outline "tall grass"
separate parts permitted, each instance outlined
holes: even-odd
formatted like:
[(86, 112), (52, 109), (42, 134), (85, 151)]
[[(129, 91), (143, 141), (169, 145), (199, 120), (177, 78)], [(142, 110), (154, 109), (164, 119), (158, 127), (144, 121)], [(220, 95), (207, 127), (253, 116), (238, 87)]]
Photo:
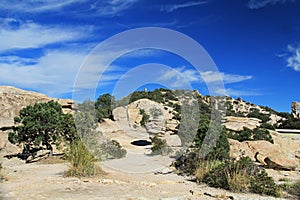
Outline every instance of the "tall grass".
[(100, 173), (101, 171), (100, 167), (95, 164), (96, 160), (95, 158), (88, 150), (81, 140), (74, 140), (70, 145), (69, 149), (65, 152), (66, 157), (69, 162), (70, 162), (70, 166), (68, 170), (65, 175), (68, 176), (74, 176), (79, 177), (88, 176), (92, 176)]

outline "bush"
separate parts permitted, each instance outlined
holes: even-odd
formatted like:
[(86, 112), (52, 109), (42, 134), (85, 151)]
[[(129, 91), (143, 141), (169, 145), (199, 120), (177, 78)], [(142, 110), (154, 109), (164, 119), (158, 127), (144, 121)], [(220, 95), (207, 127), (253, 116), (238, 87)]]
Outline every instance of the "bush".
[(249, 117), (261, 119), (263, 123), (265, 123), (270, 120), (270, 114), (266, 114), (260, 113), (258, 109), (255, 108), (250, 110), (252, 111), (246, 116)]
[(266, 171), (253, 163), (250, 158), (246, 157), (242, 157), (239, 161), (228, 161), (221, 164), (214, 168), (205, 175), (202, 181), (213, 187), (221, 188), (233, 191), (246, 192), (250, 192), (269, 195), (277, 197), (280, 196), (280, 191), (278, 186), (276, 186), (272, 178), (267, 176)]
[(275, 132), (275, 127), (273, 125), (266, 123), (262, 123), (260, 127), (266, 129), (270, 130), (274, 130)]
[(217, 160), (213, 160), (211, 161), (207, 160), (207, 161), (204, 160), (202, 161), (198, 164), (195, 172), (195, 176), (198, 182), (202, 182), (204, 178), (209, 172), (213, 170), (221, 164), (222, 164), (222, 162)]
[(265, 140), (271, 142), (269, 143), (274, 143), (274, 142), (271, 135), (269, 131), (265, 129), (255, 128), (253, 131), (253, 140)]
[(150, 113), (153, 118), (156, 119), (160, 116), (164, 114), (163, 113), (159, 108), (152, 107), (154, 108), (150, 108)]
[(281, 185), (280, 184), (280, 188), (281, 188), (289, 194), (294, 195), (299, 198), (300, 198), (300, 182), (295, 182), (297, 183), (285, 183)]
[(101, 160), (111, 159), (115, 159), (121, 158), (126, 156), (127, 151), (124, 149), (122, 147), (116, 140), (107, 140), (107, 141), (101, 144), (100, 147), (101, 156)]
[(150, 116), (146, 113), (144, 109), (140, 109), (140, 114), (142, 115), (142, 119), (140, 123), (142, 126), (145, 126), (146, 122), (147, 124), (150, 118)]
[(252, 130), (248, 128), (244, 127), (243, 130), (235, 132), (229, 132), (228, 137), (239, 141), (239, 142), (257, 140), (264, 140), (268, 141), (272, 143), (274, 143), (274, 142), (270, 133), (267, 129), (260, 128), (256, 128)]
[(70, 144), (69, 149), (65, 150), (65, 155), (67, 159), (70, 163), (71, 165), (69, 169), (66, 173), (66, 176), (73, 176), (80, 177), (96, 175), (99, 171), (99, 169), (95, 164), (96, 159), (95, 158), (88, 150), (81, 141), (82, 140), (75, 140)]
[(151, 154), (154, 155), (158, 155), (162, 154), (161, 155), (167, 154), (171, 151), (170, 150), (167, 144), (167, 141), (165, 140), (160, 139), (158, 136), (155, 136), (151, 138), (151, 142), (153, 146), (151, 148), (151, 152), (152, 150)]
[(77, 138), (77, 135), (74, 120), (72, 114), (63, 114), (62, 108), (60, 104), (52, 100), (45, 103), (36, 103), (32, 106), (30, 105), (20, 110), (19, 116), (15, 117), (14, 120), (16, 127), (13, 132), (8, 133), (8, 140), (13, 144), (23, 144), (23, 154), (25, 159), (32, 154), (38, 150), (45, 148), (53, 153), (53, 147), (54, 143), (57, 147), (61, 143), (66, 142), (68, 143)]

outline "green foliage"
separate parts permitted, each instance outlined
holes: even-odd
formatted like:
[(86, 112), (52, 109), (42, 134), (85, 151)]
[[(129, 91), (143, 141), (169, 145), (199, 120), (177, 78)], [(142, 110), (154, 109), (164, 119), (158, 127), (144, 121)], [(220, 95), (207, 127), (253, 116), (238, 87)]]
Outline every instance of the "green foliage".
[(265, 123), (270, 120), (270, 114), (266, 114), (260, 113), (258, 109), (254, 108), (255, 109), (251, 109), (251, 112), (246, 116), (250, 118), (250, 117), (253, 118), (257, 118), (262, 120), (262, 123)]
[(196, 169), (200, 160), (199, 157), (199, 150), (195, 149), (191, 149), (174, 161), (172, 165), (177, 169), (180, 174), (189, 175), (194, 175)]
[[(227, 137), (227, 133), (225, 127), (219, 127), (215, 125), (212, 123), (209, 128), (210, 129), (205, 129), (209, 127), (207, 125), (202, 129), (199, 128), (198, 132), (195, 139), (195, 147), (199, 149), (206, 147), (202, 145), (206, 145), (207, 147), (211, 148), (210, 152), (203, 158), (201, 159), (208, 160), (225, 160), (229, 158), (229, 152), (230, 146)], [(209, 147), (210, 144), (206, 144), (204, 142), (205, 137), (207, 137), (207, 134), (209, 138), (216, 138), (217, 140), (215, 144), (214, 143), (213, 147)], [(213, 140), (207, 139), (210, 143)]]
[(283, 117), (285, 117), (285, 120), (281, 120), (279, 124), (278, 128), (283, 129), (300, 129), (300, 119), (296, 118), (294, 118), (292, 114), (286, 113), (287, 114), (282, 114)]
[(265, 129), (255, 128), (253, 131), (253, 140), (265, 140), (271, 142), (269, 143), (274, 143), (274, 142), (271, 135), (269, 131)]
[(144, 109), (140, 109), (140, 114), (142, 115), (142, 119), (140, 123), (142, 126), (143, 126), (149, 122), (150, 116), (146, 113)]
[(235, 132), (229, 132), (228, 137), (239, 141), (241, 142), (246, 141), (260, 140), (264, 140), (268, 141), (272, 143), (274, 143), (274, 142), (270, 133), (267, 129), (261, 128), (256, 128), (252, 130), (248, 128), (244, 127), (243, 130)]
[(296, 196), (298, 198), (300, 198), (300, 182), (295, 182), (297, 183), (285, 183), (280, 185), (280, 188), (287, 192), (288, 194)]
[(32, 106), (30, 105), (20, 110), (18, 117), (15, 117), (15, 122), (18, 126), (14, 131), (8, 134), (8, 139), (11, 143), (16, 144), (23, 144), (23, 153), (28, 155), (36, 149), (45, 148), (52, 151), (53, 149), (52, 145), (54, 144), (59, 145), (62, 141), (66, 142), (70, 142), (77, 137), (76, 130), (73, 118), (71, 114), (64, 114), (62, 111), (61, 105), (54, 101), (50, 101), (46, 103), (37, 103)]
[(275, 132), (275, 127), (273, 125), (266, 123), (262, 123), (260, 127), (261, 128), (270, 130), (274, 130)]
[(123, 149), (121, 145), (115, 140), (107, 140), (107, 141), (101, 144), (100, 146), (101, 158), (102, 160), (120, 158), (125, 157), (127, 152), (125, 149)]
[(151, 139), (151, 142), (153, 146), (151, 148), (152, 153), (150, 154), (154, 155), (158, 155), (162, 154), (163, 155), (169, 153), (170, 150), (168, 146), (167, 145), (167, 141), (165, 140), (160, 139), (158, 136), (155, 136), (149, 139)]
[(155, 119), (156, 119), (160, 116), (164, 114), (163, 113), (159, 108), (153, 107), (151, 109), (150, 107), (150, 111), (149, 109), (151, 116)]
[(90, 153), (86, 147), (79, 139), (72, 141), (69, 147), (65, 152), (65, 155), (67, 159), (70, 163), (71, 165), (66, 173), (66, 176), (74, 176), (79, 177), (96, 175), (98, 173), (98, 169), (95, 165), (95, 161), (96, 161), (95, 157)]
[(218, 165), (211, 170), (205, 175), (203, 175), (202, 181), (213, 187), (221, 188), (233, 191), (246, 192), (251, 192), (261, 194), (269, 195), (277, 197), (280, 196), (280, 191), (278, 186), (276, 186), (272, 178), (268, 177), (266, 171), (262, 168), (254, 164), (249, 157), (244, 157), (237, 161), (228, 161)]
[(104, 118), (108, 118), (113, 119), (112, 113), (113, 107), (115, 103), (115, 98), (111, 95), (107, 93), (107, 94), (100, 95), (95, 103), (96, 115), (98, 120), (102, 120)]

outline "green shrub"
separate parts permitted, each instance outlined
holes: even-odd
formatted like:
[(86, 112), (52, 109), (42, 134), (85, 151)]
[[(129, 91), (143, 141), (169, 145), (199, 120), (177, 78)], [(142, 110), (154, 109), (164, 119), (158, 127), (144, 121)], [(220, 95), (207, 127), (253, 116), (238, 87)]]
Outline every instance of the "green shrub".
[(285, 120), (281, 120), (279, 124), (278, 128), (283, 129), (300, 129), (300, 119), (296, 118), (294, 118), (292, 114), (286, 113), (281, 113), (281, 115), (285, 117)]
[(274, 143), (274, 142), (271, 135), (269, 131), (265, 129), (255, 128), (253, 131), (253, 140), (264, 140), (268, 141), (272, 143)]
[(248, 128), (244, 127), (243, 130), (239, 131), (236, 132), (232, 131), (228, 133), (228, 137), (239, 141), (241, 142), (245, 141), (260, 140), (264, 140), (268, 141), (272, 143), (274, 143), (274, 142), (270, 133), (267, 129), (261, 128), (256, 128), (252, 130)]
[(250, 110), (252, 111), (246, 116), (249, 117), (261, 119), (263, 123), (265, 123), (270, 120), (270, 114), (266, 114), (260, 113), (258, 109), (254, 108)]
[(121, 158), (126, 156), (127, 151), (124, 149), (122, 147), (118, 141), (114, 140), (107, 140), (107, 141), (101, 144), (100, 147), (101, 156), (101, 160), (112, 159), (116, 159)]
[(140, 114), (142, 115), (142, 119), (140, 123), (143, 127), (146, 123), (148, 123), (150, 116), (146, 113), (144, 109), (140, 109)]
[(96, 174), (100, 171), (99, 170), (95, 164), (96, 159), (95, 158), (88, 150), (81, 141), (82, 140), (75, 140), (70, 144), (69, 149), (65, 150), (65, 155), (67, 159), (70, 163), (71, 164), (68, 170), (65, 175), (68, 176), (74, 176), (78, 177), (87, 176), (91, 176)]
[(273, 125), (266, 123), (262, 123), (260, 127), (266, 129), (271, 130), (275, 130), (275, 127)]
[(262, 168), (254, 164), (249, 157), (244, 157), (237, 161), (227, 161), (221, 164), (214, 168), (205, 175), (202, 181), (213, 187), (221, 188), (233, 191), (246, 192), (251, 192), (261, 194), (269, 195), (277, 197), (280, 196), (280, 191), (278, 186), (276, 186), (272, 178), (267, 175), (266, 171)]
[(160, 116), (164, 114), (163, 113), (159, 108), (152, 107), (154, 108), (150, 108), (150, 114), (154, 117), (152, 118), (156, 119)]
[(222, 162), (217, 160), (211, 160), (213, 161), (207, 160), (202, 160), (197, 166), (195, 173), (195, 176), (198, 182), (202, 182), (204, 178), (209, 172), (213, 170), (221, 164), (222, 164)]
[(285, 183), (280, 185), (280, 188), (285, 191), (289, 194), (296, 196), (298, 198), (300, 198), (300, 182), (295, 182), (297, 183)]
[(151, 148), (151, 152), (152, 150), (151, 154), (154, 155), (161, 155), (159, 154), (163, 155), (168, 154), (170, 151), (170, 149), (167, 144), (167, 141), (163, 139), (161, 139), (157, 136), (155, 136), (151, 138), (151, 142), (153, 146)]
[(174, 161), (172, 165), (178, 170), (179, 174), (190, 175), (194, 175), (198, 165), (200, 159), (199, 158), (199, 150), (195, 149), (197, 150), (190, 150), (188, 151), (184, 154)]

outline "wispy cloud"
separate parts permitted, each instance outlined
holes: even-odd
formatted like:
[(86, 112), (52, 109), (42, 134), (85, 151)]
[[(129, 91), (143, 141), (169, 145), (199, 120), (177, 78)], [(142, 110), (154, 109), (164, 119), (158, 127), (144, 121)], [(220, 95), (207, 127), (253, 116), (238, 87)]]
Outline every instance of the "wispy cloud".
[(248, 4), (248, 7), (251, 9), (257, 9), (265, 7), (270, 5), (283, 4), (289, 2), (294, 2), (294, 0), (250, 0)]
[(222, 81), (226, 84), (235, 83), (244, 81), (249, 80), (253, 78), (251, 75), (243, 75), (231, 74), (227, 74), (222, 72), (206, 71), (207, 72), (202, 72), (201, 75), (202, 75), (204, 80), (206, 83), (210, 83), (220, 81)]
[(63, 0), (65, 1), (57, 0), (49, 0), (45, 1), (35, 0), (2, 0), (0, 3), (0, 9), (5, 10), (11, 10), (15, 12), (30, 12), (39, 13), (49, 11), (59, 11), (63, 8), (70, 5), (77, 3), (82, 3), (88, 1), (86, 0)]
[(182, 68), (175, 68), (174, 70), (170, 71), (161, 71), (161, 76), (158, 78), (161, 80), (168, 80), (173, 82), (173, 86), (175, 87), (179, 87), (183, 80), (193, 83), (215, 83), (221, 81), (225, 84), (237, 83), (240, 82), (252, 79), (252, 76), (248, 75), (226, 74), (228, 73), (220, 72), (216, 72), (210, 71), (200, 72), (200, 73), (193, 69), (187, 69), (184, 67), (180, 67)]
[(231, 88), (216, 88), (215, 91), (216, 94), (223, 96), (239, 97), (244, 96), (258, 96), (263, 95), (260, 92), (252, 90), (239, 90)]
[(116, 15), (129, 8), (135, 3), (139, 1), (140, 0), (104, 0), (102, 1), (98, 1), (95, 3), (91, 5), (91, 9), (94, 10), (96, 10), (96, 13), (101, 16), (112, 16)]
[(292, 68), (296, 71), (300, 71), (300, 47), (298, 46), (288, 45), (287, 50), (288, 48), (288, 55), (289, 55), (286, 59), (287, 63), (287, 67), (291, 67)]
[(180, 9), (191, 7), (202, 5), (208, 3), (207, 1), (193, 1), (185, 3), (181, 4), (178, 4), (168, 5), (161, 8), (161, 11), (172, 12), (177, 10)]
[[(97, 62), (89, 62), (89, 64), (93, 64), (90, 71), (86, 70), (84, 71), (80, 71), (80, 67), (88, 55), (89, 52), (85, 51), (82, 47), (82, 49), (73, 50), (52, 50), (45, 53), (45, 55), (37, 59), (28, 59), (16, 56), (10, 56), (0, 57), (0, 67), (1, 71), (0, 76), (1, 84), (6, 85), (12, 85), (23, 88), (31, 88), (37, 91), (42, 92), (50, 96), (58, 97), (62, 95), (73, 91), (74, 82), (76, 79), (78, 71), (83, 74), (81, 74), (88, 82), (83, 86), (90, 89), (95, 89), (95, 85), (89, 85), (89, 82), (94, 82), (98, 80), (100, 75), (104, 70), (105, 66), (101, 65), (99, 58), (94, 59)], [(103, 75), (101, 81), (102, 84), (109, 84), (112, 80), (117, 80), (119, 76), (116, 72), (121, 70), (120, 68), (112, 66), (108, 72), (110, 72)], [(90, 56), (89, 60), (93, 60)], [(32, 61), (32, 65), (28, 63)]]
[(0, 51), (1, 52), (12, 49), (38, 48), (46, 45), (60, 42), (73, 41), (81, 38), (86, 37), (91, 33), (93, 28), (91, 27), (63, 27), (59, 25), (57, 26), (43, 26), (35, 23), (31, 21), (24, 22), (13, 19), (2, 19), (3, 23), (0, 30), (0, 36), (1, 40)]

